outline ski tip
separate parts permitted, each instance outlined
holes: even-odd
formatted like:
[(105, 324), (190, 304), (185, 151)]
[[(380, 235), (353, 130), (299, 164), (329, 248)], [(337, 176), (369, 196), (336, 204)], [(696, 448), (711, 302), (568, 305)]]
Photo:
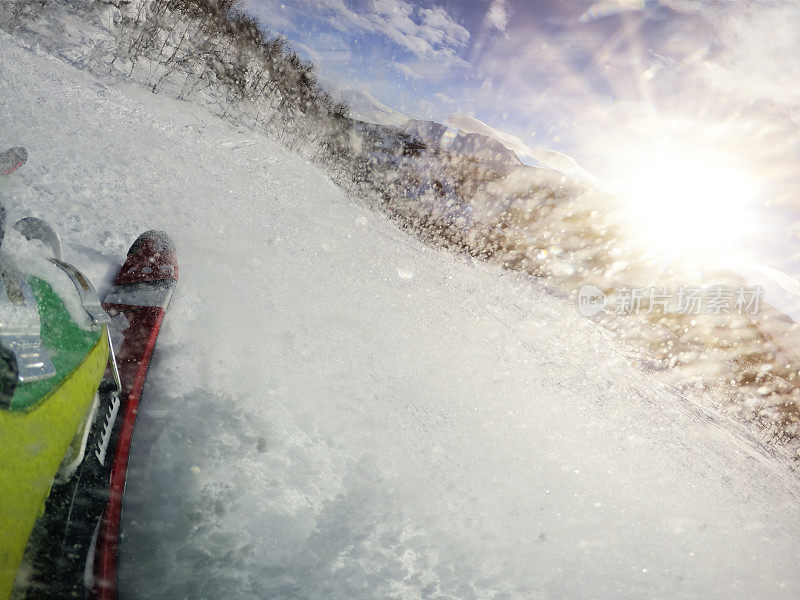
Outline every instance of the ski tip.
[(139, 236), (130, 248), (126, 260), (114, 282), (115, 285), (124, 285), (151, 282), (175, 282), (178, 278), (178, 265), (176, 247), (167, 234), (161, 231), (147, 231)]
[(22, 147), (13, 147), (1, 153), (0, 154), (0, 175), (8, 175), (24, 164), (28, 158), (28, 152), (26, 148)]
[(7, 152), (16, 159), (19, 163), (25, 163), (28, 158), (28, 150), (24, 147), (11, 147)]
[(141, 234), (132, 245), (126, 256), (130, 256), (141, 253), (143, 249), (147, 246), (147, 251), (154, 254), (176, 254), (176, 249), (174, 243), (171, 239), (165, 232), (157, 230), (150, 230)]

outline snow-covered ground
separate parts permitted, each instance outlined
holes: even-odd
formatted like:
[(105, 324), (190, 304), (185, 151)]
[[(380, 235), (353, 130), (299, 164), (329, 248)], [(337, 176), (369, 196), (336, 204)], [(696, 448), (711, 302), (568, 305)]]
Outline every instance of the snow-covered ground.
[(140, 230), (159, 227), (174, 236), (180, 255), (180, 284), (156, 352), (134, 443), (124, 517), (119, 582), (121, 599), (228, 599), (531, 598), (794, 598), (800, 589), (800, 484), (742, 432), (720, 424), (683, 398), (657, 387), (616, 353), (599, 330), (578, 316), (573, 306), (508, 273), (428, 248), (351, 201), (318, 169), (262, 136), (226, 124), (196, 106), (156, 96), (132, 85), (99, 80), (0, 34), (0, 144), (29, 146), (30, 164), (1, 185), (12, 220), (30, 214), (47, 217), (64, 236), (66, 257), (103, 286)]

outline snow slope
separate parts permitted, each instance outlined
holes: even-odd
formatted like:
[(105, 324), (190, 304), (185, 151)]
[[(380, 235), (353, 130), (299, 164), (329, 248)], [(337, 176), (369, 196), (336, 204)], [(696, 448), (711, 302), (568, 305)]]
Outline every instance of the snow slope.
[(573, 306), (508, 273), (432, 250), (347, 199), (321, 171), (267, 139), (221, 122), (198, 107), (151, 94), (131, 85), (99, 80), (0, 35), (0, 139), (6, 145), (25, 143), (32, 157), (22, 172), (1, 182), (11, 219), (31, 214), (47, 217), (64, 236), (66, 256), (103, 287), (134, 237), (144, 228), (161, 227), (175, 238), (180, 255), (181, 280), (152, 365), (134, 445), (123, 524), (120, 582), (121, 599), (182, 598), (237, 599), (526, 598), (792, 598), (800, 587), (799, 483), (741, 431), (731, 430), (629, 367), (591, 324), (578, 316)]

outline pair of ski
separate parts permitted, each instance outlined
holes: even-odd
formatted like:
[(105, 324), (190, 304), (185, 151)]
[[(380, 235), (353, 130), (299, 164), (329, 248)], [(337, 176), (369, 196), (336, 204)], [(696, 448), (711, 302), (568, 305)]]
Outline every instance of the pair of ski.
[[(30, 583), (24, 593), (25, 600), (60, 598), (93, 598), (99, 600), (113, 600), (116, 596), (116, 574), (120, 521), (130, 447), (140, 401), (151, 358), (161, 326), (177, 282), (178, 270), (175, 247), (167, 235), (158, 231), (148, 231), (139, 236), (132, 246), (102, 305), (110, 317), (109, 333), (113, 343), (109, 367), (98, 391), (98, 399), (90, 426), (83, 459), (66, 481), (54, 483), (42, 516), (37, 523), (26, 553), (31, 572), (27, 575)], [(19, 168), (27, 158), (27, 152), (18, 147), (0, 154), (0, 174), (7, 174)], [(25, 235), (45, 241), (58, 240), (58, 235), (38, 235), (30, 228)], [(84, 278), (87, 292), (92, 286)]]

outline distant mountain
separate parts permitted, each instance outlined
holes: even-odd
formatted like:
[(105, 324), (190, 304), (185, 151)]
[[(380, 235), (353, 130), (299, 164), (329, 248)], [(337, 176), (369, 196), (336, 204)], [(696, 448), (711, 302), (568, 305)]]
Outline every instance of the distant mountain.
[(320, 81), (329, 91), (336, 100), (344, 101), (350, 106), (350, 114), (357, 120), (383, 125), (400, 126), (408, 120), (408, 116), (385, 105), (364, 89), (355, 88), (343, 86), (329, 79), (321, 77)]
[(466, 133), (476, 133), (490, 137), (498, 141), (518, 156), (525, 159), (528, 164), (555, 170), (573, 179), (583, 180), (603, 188), (602, 184), (596, 177), (585, 170), (572, 158), (560, 152), (540, 147), (530, 148), (517, 136), (498, 130), (475, 118), (461, 113), (457, 113), (446, 116), (445, 124)]
[(425, 141), (432, 141), (441, 145), (440, 142), (445, 136), (449, 128), (442, 124), (437, 122), (413, 119), (409, 119), (405, 123), (401, 125), (401, 129)]
[(512, 169), (523, 164), (515, 152), (511, 150), (495, 138), (479, 133), (469, 133), (432, 121), (410, 119), (401, 126), (403, 130), (419, 138), (425, 142), (431, 142), (451, 152), (473, 158), (502, 173), (507, 173)]
[(460, 130), (465, 133), (473, 133), (485, 135), (498, 141), (507, 148), (515, 153), (519, 157), (523, 157), (531, 154), (531, 149), (518, 137), (508, 133), (498, 130), (475, 118), (461, 113), (455, 113), (447, 116), (444, 121), (445, 125), (452, 128)]
[(347, 88), (343, 93), (343, 97), (348, 103), (351, 109), (351, 113), (355, 118), (384, 125), (391, 125), (398, 126), (407, 120), (407, 116), (385, 105), (375, 98), (367, 91), (359, 89)]

